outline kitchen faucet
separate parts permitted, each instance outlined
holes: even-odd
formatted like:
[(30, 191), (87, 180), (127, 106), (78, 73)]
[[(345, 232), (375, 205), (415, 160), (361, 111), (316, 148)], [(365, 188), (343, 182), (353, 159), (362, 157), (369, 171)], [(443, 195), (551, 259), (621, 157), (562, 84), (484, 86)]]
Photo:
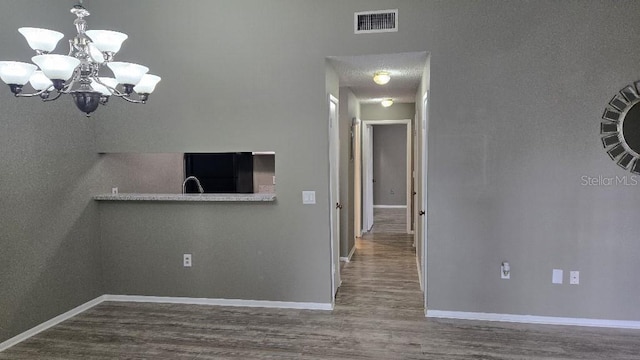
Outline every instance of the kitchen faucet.
[(182, 193), (185, 194), (186, 192), (186, 185), (190, 180), (194, 180), (196, 183), (200, 194), (204, 193), (204, 190), (199, 180), (194, 176), (188, 176), (184, 181), (182, 187)]

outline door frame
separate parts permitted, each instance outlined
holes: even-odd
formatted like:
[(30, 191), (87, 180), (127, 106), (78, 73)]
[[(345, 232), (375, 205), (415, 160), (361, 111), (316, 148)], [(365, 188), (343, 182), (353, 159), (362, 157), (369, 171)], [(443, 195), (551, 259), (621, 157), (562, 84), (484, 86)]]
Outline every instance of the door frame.
[(422, 240), (421, 248), (422, 260), (421, 269), (422, 273), (421, 280), (421, 288), (423, 292), (425, 314), (426, 314), (428, 301), (427, 272), (428, 217), (429, 216), (428, 207), (428, 139), (429, 117), (428, 104), (429, 106), (429, 91), (425, 91), (422, 100), (421, 127), (420, 125), (421, 135), (420, 157), (421, 161), (421, 181), (420, 185), (421, 197), (421, 210), (426, 212), (420, 221)]
[[(335, 297), (338, 289), (341, 284), (339, 255), (340, 247), (340, 217), (339, 210), (336, 209), (336, 203), (340, 203), (339, 180), (340, 153), (339, 138), (339, 99), (329, 93), (328, 98), (328, 108), (329, 112), (327, 128), (329, 133), (329, 142), (328, 146), (329, 154), (329, 203), (330, 233), (331, 277), (331, 292), (332, 306), (335, 305)], [(335, 104), (335, 126), (332, 126), (331, 104)], [(334, 175), (337, 180), (334, 185)]]
[(373, 130), (372, 125), (362, 122), (362, 134), (361, 165), (362, 171), (361, 178), (362, 184), (361, 189), (362, 211), (362, 221), (361, 221), (363, 233), (370, 231), (373, 225), (373, 196), (372, 181), (373, 173), (372, 148)]
[(352, 126), (353, 144), (352, 143), (354, 166), (354, 190), (353, 194), (354, 216), (354, 237), (358, 238), (362, 236), (363, 219), (362, 206), (362, 165), (362, 129), (363, 127), (359, 118), (353, 118)]
[[(411, 186), (412, 180), (412, 172), (411, 168), (412, 160), (412, 119), (404, 119), (402, 120), (361, 120), (364, 126), (363, 133), (366, 131), (367, 126), (378, 125), (396, 125), (398, 124), (406, 126), (406, 189), (406, 234), (413, 234), (412, 227), (412, 216), (411, 212), (413, 199)], [(368, 176), (367, 172), (363, 171), (362, 178), (363, 182), (372, 181)], [(363, 159), (368, 157), (364, 153), (370, 151), (363, 146)], [(363, 213), (366, 213), (367, 209), (364, 209), (365, 198), (366, 194), (363, 194)], [(370, 199), (371, 206), (373, 206), (373, 199)], [(374, 154), (368, 154), (371, 159)], [(363, 193), (366, 186), (363, 186)], [(371, 142), (374, 139), (370, 139)], [(365, 141), (363, 141), (364, 146)]]

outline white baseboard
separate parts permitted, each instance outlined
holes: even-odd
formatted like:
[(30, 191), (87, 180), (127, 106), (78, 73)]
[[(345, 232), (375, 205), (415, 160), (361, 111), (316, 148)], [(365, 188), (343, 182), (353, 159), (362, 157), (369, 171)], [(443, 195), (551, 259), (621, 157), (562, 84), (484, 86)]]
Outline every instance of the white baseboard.
[(373, 205), (373, 208), (379, 208), (396, 209), (405, 209), (408, 207), (405, 205)]
[(220, 306), (243, 307), (254, 307), (271, 308), (292, 309), (321, 310), (332, 310), (331, 303), (292, 302), (256, 300), (228, 299), (199, 298), (179, 297), (138, 296), (134, 295), (104, 295), (104, 301), (123, 302), (163, 303), (201, 305)]
[(433, 318), (440, 318), (470, 320), (490, 321), (535, 324), (559, 325), (574, 326), (612, 328), (627, 329), (640, 329), (640, 321), (611, 320), (601, 319), (577, 318), (523, 315), (488, 313), (466, 312), (431, 310), (427, 310), (426, 317)]
[(31, 337), (79, 314), (103, 302), (104, 300), (104, 296), (100, 296), (64, 313), (34, 327), (20, 334), (1, 343), (0, 344), (0, 352), (1, 352)]
[(252, 307), (315, 310), (334, 310), (331, 303), (289, 302), (253, 300), (227, 299), (194, 298), (182, 297), (167, 297), (145, 296), (115, 295), (103, 295), (53, 318), (1, 343), (0, 344), (0, 352), (1, 352), (46, 330), (56, 325), (98, 305), (106, 301), (119, 302), (169, 303), (178, 304), (210, 305), (215, 306)]
[(354, 245), (347, 257), (340, 257), (340, 261), (346, 262), (349, 263), (355, 252), (356, 248), (355, 243)]

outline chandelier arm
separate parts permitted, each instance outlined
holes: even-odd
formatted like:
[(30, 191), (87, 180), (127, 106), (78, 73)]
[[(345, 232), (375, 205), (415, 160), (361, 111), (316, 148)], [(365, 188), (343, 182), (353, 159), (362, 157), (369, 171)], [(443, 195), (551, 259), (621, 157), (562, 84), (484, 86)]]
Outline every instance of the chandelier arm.
[(92, 80), (101, 85), (105, 87), (114, 95), (119, 96), (116, 94), (120, 94), (120, 92), (116, 89), (108, 85), (101, 81), (97, 73), (97, 68), (96, 71), (90, 76)]
[(68, 94), (70, 93), (73, 86), (77, 81), (77, 80), (80, 76), (80, 67), (82, 66), (78, 66), (74, 71), (74, 73), (71, 78), (71, 81), (65, 85), (62, 89), (58, 90), (59, 93)]
[(133, 99), (129, 97), (126, 93), (121, 92), (115, 88), (108, 85), (100, 81), (99, 77), (95, 76), (92, 76), (92, 80), (97, 82), (99, 84), (106, 87), (112, 94), (112, 96), (115, 96), (129, 102), (139, 104), (145, 104), (146, 102), (147, 101)]
[(54, 101), (61, 97), (64, 93), (60, 91), (58, 91), (56, 96), (52, 98), (49, 98), (43, 99), (43, 102), (49, 102)]
[(54, 87), (50, 87), (47, 89), (43, 90), (33, 93), (29, 93), (25, 94), (25, 93), (14, 94), (15, 97), (26, 97), (24, 98), (39, 96), (44, 93), (51, 90)]
[(114, 94), (114, 96), (121, 98), (128, 102), (138, 104), (144, 104), (147, 102), (145, 101), (133, 99), (129, 97), (125, 94)]

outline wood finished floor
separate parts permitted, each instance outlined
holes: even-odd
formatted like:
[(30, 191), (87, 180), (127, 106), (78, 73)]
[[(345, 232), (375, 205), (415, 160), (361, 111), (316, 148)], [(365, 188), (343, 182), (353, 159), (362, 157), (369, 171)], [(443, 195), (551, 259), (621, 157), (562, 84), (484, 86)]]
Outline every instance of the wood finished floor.
[(374, 222), (370, 233), (378, 233), (397, 234), (399, 233), (406, 234), (406, 223), (407, 219), (406, 212), (408, 210), (401, 208), (374, 208)]
[(338, 294), (334, 312), (320, 311), (220, 307), (190, 305), (123, 303), (104, 303), (54, 327), (0, 354), (0, 359), (45, 359), (49, 360), (92, 359), (303, 359), (430, 359), (439, 360), (462, 359), (552, 359), (611, 360), (640, 359), (640, 331), (439, 320), (425, 319), (417, 276), (412, 239), (405, 235), (370, 234), (357, 241), (357, 250), (352, 261), (345, 267), (342, 286)]

